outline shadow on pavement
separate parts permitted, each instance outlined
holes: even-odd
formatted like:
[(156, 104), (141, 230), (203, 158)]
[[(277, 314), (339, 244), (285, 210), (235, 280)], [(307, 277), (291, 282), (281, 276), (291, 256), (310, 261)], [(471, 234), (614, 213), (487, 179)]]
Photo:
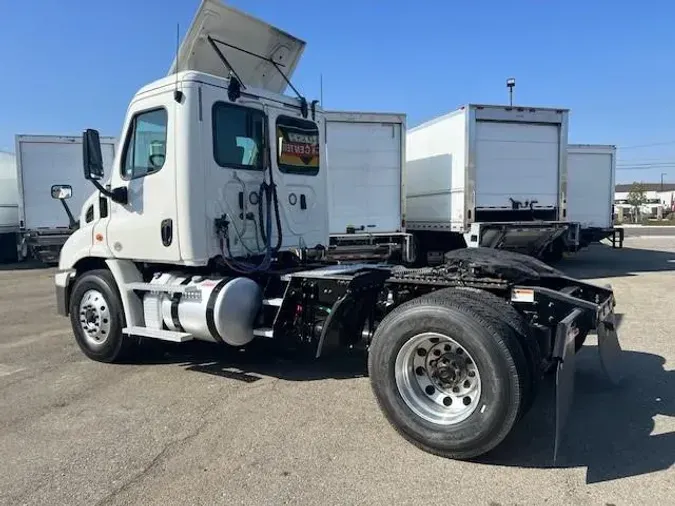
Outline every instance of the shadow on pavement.
[(13, 271), (49, 269), (53, 267), (38, 261), (29, 260), (29, 261), (20, 262), (16, 263), (0, 263), (0, 271)]
[(367, 358), (364, 352), (355, 351), (317, 360), (311, 358), (304, 360), (299, 359), (290, 354), (286, 356), (273, 348), (264, 341), (253, 342), (242, 350), (236, 350), (213, 344), (193, 340), (180, 345), (152, 340), (148, 340), (143, 343), (130, 365), (174, 364), (179, 365), (190, 371), (203, 373), (248, 383), (253, 383), (265, 377), (272, 377), (292, 381), (307, 381), (329, 379), (347, 379), (367, 376)]
[(634, 276), (640, 273), (651, 272), (675, 271), (675, 252), (670, 252), (655, 250), (632, 248), (625, 247), (620, 249), (614, 249), (603, 244), (595, 244), (565, 259), (554, 266), (571, 276), (582, 279), (629, 276)]
[(553, 377), (547, 379), (534, 406), (501, 445), (478, 461), (495, 465), (538, 468), (557, 467), (587, 467), (586, 483), (593, 483), (646, 474), (667, 469), (675, 464), (675, 432), (651, 435), (655, 427), (654, 416), (659, 415), (675, 418), (675, 371), (664, 371), (665, 358), (657, 355), (625, 350), (622, 357), (625, 378), (619, 386), (610, 385), (601, 371), (596, 346), (586, 346), (578, 356), (574, 403), (569, 417), (557, 462), (553, 464), (554, 402), (555, 398)]
[[(557, 461), (553, 463), (555, 397), (554, 376), (547, 377), (532, 408), (516, 426), (504, 442), (489, 454), (475, 461), (479, 463), (503, 466), (543, 468), (560, 467), (587, 467), (586, 483), (596, 483), (668, 469), (675, 464), (675, 432), (651, 435), (655, 425), (654, 416), (675, 417), (675, 371), (664, 370), (665, 359), (658, 355), (624, 350), (621, 356), (623, 375), (622, 382), (617, 386), (611, 385), (602, 372), (596, 346), (587, 345), (578, 353), (575, 386), (575, 396)], [(254, 383), (268, 376), (291, 381), (305, 381), (367, 377), (366, 353), (355, 352), (318, 360), (299, 360), (292, 357), (285, 358), (264, 342), (237, 351), (202, 342), (191, 342), (180, 344), (150, 341), (143, 344), (131, 365), (174, 364), (189, 370), (247, 383)], [(617, 315), (617, 324), (621, 323), (621, 315)]]

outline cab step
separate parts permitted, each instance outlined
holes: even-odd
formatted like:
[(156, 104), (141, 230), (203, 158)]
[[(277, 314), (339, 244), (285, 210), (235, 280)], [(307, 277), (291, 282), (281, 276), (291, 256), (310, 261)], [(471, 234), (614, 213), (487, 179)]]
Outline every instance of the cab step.
[(173, 331), (136, 326), (126, 327), (123, 329), (123, 333), (129, 335), (152, 338), (167, 341), (180, 343), (192, 340), (194, 338), (191, 334), (183, 332), (177, 332)]
[(253, 331), (254, 336), (260, 337), (273, 338), (274, 336), (274, 332), (272, 328), (265, 327), (261, 327), (259, 328), (255, 328)]
[(282, 305), (283, 299), (284, 298), (271, 298), (267, 299), (263, 299), (263, 305), (268, 306), (280, 307)]
[(202, 292), (199, 288), (194, 286), (180, 285), (165, 285), (157, 283), (133, 282), (125, 285), (126, 289), (133, 290), (152, 292), (177, 293), (185, 294), (190, 293), (196, 294)]

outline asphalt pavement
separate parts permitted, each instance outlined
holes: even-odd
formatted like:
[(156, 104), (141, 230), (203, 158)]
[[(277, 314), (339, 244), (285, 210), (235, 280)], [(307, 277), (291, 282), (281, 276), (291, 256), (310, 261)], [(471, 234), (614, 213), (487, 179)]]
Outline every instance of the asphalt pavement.
[(675, 226), (624, 226), (624, 237), (646, 237), (657, 236), (666, 237), (675, 236)]
[(424, 453), (401, 439), (383, 418), (370, 390), (363, 356), (306, 366), (272, 356), (264, 347), (237, 354), (202, 344), (171, 345), (157, 342), (131, 364), (109, 365), (89, 361), (76, 346), (67, 321), (54, 313), (53, 269), (0, 267), (0, 460), (0, 504), (73, 505), (116, 504), (152, 505), (195, 504), (245, 505), (460, 504), (500, 506), (530, 504), (601, 505), (668, 504), (675, 495), (675, 339), (675, 238), (627, 238), (624, 250), (595, 246), (561, 263), (562, 269), (587, 279), (610, 284), (615, 288), (625, 382), (613, 389), (602, 378), (593, 335), (578, 357), (575, 400), (558, 463), (552, 464), (552, 383), (545, 384), (534, 407), (500, 448), (477, 462), (454, 462)]

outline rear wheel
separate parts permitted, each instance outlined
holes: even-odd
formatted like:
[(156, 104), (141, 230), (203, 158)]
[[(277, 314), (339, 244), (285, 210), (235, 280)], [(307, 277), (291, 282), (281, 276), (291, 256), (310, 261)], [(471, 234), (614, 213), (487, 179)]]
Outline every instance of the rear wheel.
[(123, 308), (115, 281), (111, 273), (106, 270), (94, 270), (84, 274), (75, 282), (70, 299), (70, 313), (71, 323), (77, 343), (82, 351), (91, 359), (103, 362), (112, 362), (122, 359), (130, 349), (135, 339), (122, 333), (125, 324)]
[(484, 317), (498, 320), (509, 325), (523, 351), (528, 371), (523, 400), (519, 417), (524, 416), (530, 409), (538, 392), (540, 382), (544, 373), (542, 367), (542, 356), (539, 344), (522, 315), (510, 304), (505, 300), (487, 291), (468, 287), (459, 287), (440, 290), (430, 294), (434, 296), (449, 297), (464, 297), (472, 301), (474, 309), (481, 311)]
[(368, 364), (371, 383), (377, 401), (389, 422), (404, 438), (424, 450), (441, 456), (458, 459), (472, 458), (487, 452), (499, 444), (511, 430), (518, 416), (527, 379), (527, 368), (521, 349), (508, 336), (510, 331), (507, 326), (476, 311), (464, 297), (435, 297), (430, 295), (401, 305), (384, 318), (377, 329), (370, 347)]

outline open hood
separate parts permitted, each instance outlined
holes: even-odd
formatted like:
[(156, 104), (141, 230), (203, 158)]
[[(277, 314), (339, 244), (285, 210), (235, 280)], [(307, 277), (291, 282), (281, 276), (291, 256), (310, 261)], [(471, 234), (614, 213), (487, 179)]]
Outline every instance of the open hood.
[(290, 81), (304, 50), (305, 42), (266, 23), (225, 5), (218, 0), (202, 0), (198, 10), (179, 49), (178, 55), (170, 67), (169, 75), (177, 71), (194, 70), (222, 77), (228, 77), (230, 72), (208, 40), (209, 36), (214, 39), (218, 48), (232, 66), (244, 85), (264, 89), (271, 92), (283, 93), (287, 86), (286, 81), (267, 59), (275, 62)]

